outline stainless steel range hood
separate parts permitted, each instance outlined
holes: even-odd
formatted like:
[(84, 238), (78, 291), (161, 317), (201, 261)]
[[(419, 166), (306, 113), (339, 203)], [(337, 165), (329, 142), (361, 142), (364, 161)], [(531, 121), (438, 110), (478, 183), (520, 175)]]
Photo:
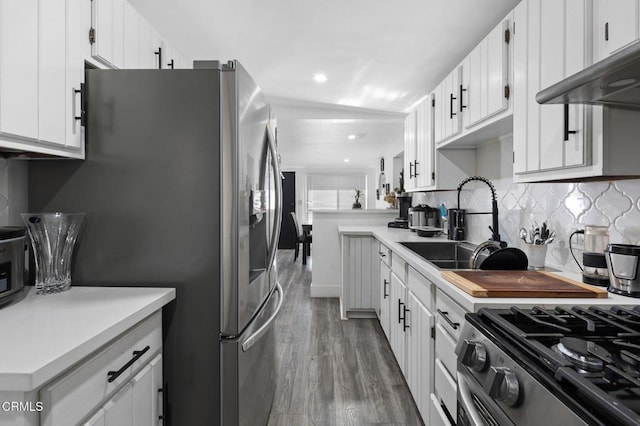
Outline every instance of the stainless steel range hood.
[(640, 109), (640, 39), (616, 53), (557, 83), (539, 92), (536, 96), (536, 101), (541, 104), (582, 104), (605, 105), (615, 107)]

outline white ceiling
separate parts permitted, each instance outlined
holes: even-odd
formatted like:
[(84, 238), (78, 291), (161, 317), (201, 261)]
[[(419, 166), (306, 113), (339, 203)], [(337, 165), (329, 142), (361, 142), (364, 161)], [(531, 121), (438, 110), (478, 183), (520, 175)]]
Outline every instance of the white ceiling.
[[(284, 165), (290, 167), (341, 167), (347, 165), (343, 158), (350, 158), (349, 167), (364, 165), (374, 167), (391, 142), (401, 146), (403, 113), (427, 94), (520, 0), (329, 0), (321, 1), (299, 0), (229, 0), (225, 1), (199, 0), (129, 0), (178, 50), (193, 59), (238, 59), (273, 101), (278, 120), (278, 139)], [(328, 80), (320, 85), (312, 79), (315, 73), (324, 73)], [(347, 140), (349, 134), (360, 135), (354, 140)]]

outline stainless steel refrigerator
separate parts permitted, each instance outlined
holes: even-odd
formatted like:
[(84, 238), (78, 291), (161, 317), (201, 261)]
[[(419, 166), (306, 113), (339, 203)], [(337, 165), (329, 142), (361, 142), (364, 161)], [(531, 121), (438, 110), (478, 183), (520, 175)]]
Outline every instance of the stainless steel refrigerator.
[(88, 70), (86, 85), (86, 160), (33, 161), (29, 165), (29, 211), (87, 212), (86, 223), (77, 246), (72, 273), (73, 286), (168, 286), (177, 288), (177, 300), (164, 309), (164, 336), (165, 425), (266, 425), (275, 389), (275, 342), (272, 324), (285, 296), (277, 281), (274, 263), (281, 218), (281, 181), (270, 107), (260, 89), (238, 62), (197, 61), (193, 70)]

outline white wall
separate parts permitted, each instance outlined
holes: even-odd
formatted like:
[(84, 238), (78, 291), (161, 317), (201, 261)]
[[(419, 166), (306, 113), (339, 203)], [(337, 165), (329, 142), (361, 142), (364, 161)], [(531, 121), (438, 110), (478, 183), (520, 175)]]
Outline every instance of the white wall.
[(305, 214), (306, 196), (306, 179), (307, 175), (320, 175), (325, 174), (329, 175), (342, 174), (367, 174), (367, 204), (362, 206), (365, 209), (372, 209), (376, 208), (376, 202), (375, 191), (377, 186), (378, 178), (377, 169), (373, 167), (365, 168), (313, 168), (291, 167), (283, 167), (283, 171), (296, 173), (296, 214), (300, 223), (307, 223), (307, 218)]

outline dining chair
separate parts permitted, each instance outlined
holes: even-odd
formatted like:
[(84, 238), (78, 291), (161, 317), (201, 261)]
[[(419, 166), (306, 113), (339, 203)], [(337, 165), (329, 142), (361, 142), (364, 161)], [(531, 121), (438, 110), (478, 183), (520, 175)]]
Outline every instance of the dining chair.
[(310, 248), (312, 241), (312, 237), (311, 230), (306, 230), (300, 226), (296, 216), (295, 212), (290, 212), (290, 216), (293, 222), (293, 225), (296, 231), (296, 239), (294, 257), (294, 262), (298, 260), (300, 245), (302, 244), (303, 249), (302, 264), (306, 266), (306, 259), (310, 252)]

